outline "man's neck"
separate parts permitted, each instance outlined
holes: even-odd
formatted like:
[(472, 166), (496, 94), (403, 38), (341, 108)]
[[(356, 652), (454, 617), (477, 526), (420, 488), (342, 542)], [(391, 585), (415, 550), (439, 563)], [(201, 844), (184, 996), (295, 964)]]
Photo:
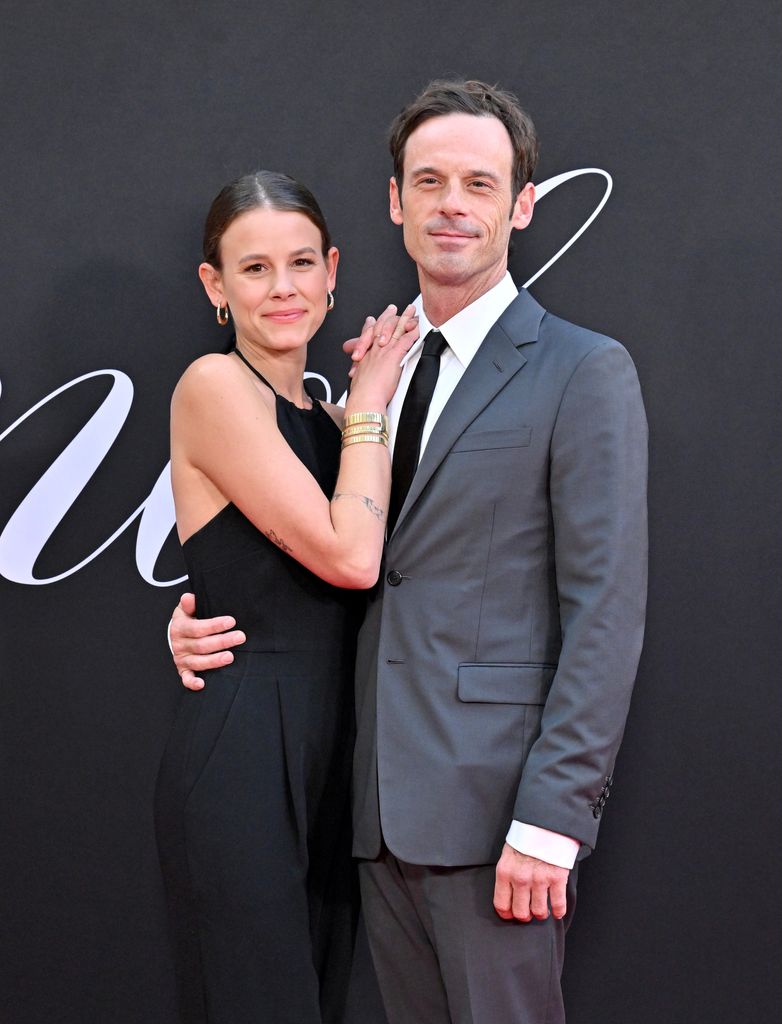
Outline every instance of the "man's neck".
[(439, 327), (494, 287), (502, 280), (507, 270), (507, 264), (494, 268), (484, 276), (475, 277), (466, 282), (457, 284), (446, 284), (429, 277), (419, 267), (419, 282), (424, 310), (429, 321), (433, 327)]

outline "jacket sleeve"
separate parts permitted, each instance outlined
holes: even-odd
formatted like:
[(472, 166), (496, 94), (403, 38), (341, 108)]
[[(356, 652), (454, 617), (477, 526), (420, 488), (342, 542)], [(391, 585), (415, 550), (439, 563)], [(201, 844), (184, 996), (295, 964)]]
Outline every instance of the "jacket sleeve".
[(550, 495), (562, 644), (559, 662), (545, 704), (540, 733), (524, 766), (513, 817), (575, 838), (590, 848), (595, 844), (601, 812), (610, 788), (615, 758), (622, 737), (643, 639), (647, 577), (647, 426), (636, 370), (625, 348), (610, 339), (603, 339), (580, 360), (565, 388), (552, 435), (550, 458)]

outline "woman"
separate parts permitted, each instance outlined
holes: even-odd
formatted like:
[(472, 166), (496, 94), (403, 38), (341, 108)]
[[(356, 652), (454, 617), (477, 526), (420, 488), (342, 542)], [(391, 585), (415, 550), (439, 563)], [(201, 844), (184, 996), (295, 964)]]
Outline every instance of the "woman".
[(200, 616), (225, 606), (235, 608), (248, 638), (230, 666), (211, 672), (204, 691), (184, 693), (159, 775), (155, 822), (173, 929), (181, 1020), (224, 1024), (339, 1021), (351, 935), (348, 781), (352, 741), (352, 668), (361, 601), (355, 590), (371, 586), (378, 576), (390, 482), (385, 410), (398, 380), (400, 359), (418, 335), (411, 306), (397, 322), (393, 306), (376, 323), (368, 317), (363, 337), (385, 330), (387, 344), (373, 346), (355, 370), (345, 410), (310, 399), (303, 383), (307, 344), (331, 309), (338, 257), (317, 202), (303, 186), (284, 175), (261, 171), (231, 182), (216, 198), (207, 218), (200, 278), (222, 324), (233, 317), (237, 345), (228, 355), (210, 354), (190, 365), (174, 391), (171, 416), (171, 462), (177, 526)]

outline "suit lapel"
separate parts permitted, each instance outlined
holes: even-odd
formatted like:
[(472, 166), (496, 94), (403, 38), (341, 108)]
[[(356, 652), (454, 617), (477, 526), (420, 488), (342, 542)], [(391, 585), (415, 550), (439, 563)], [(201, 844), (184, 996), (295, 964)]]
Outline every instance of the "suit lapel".
[(446, 404), (433, 429), (400, 513), (394, 530), (395, 534), (436, 470), (459, 437), (526, 363), (526, 358), (518, 347), (537, 340), (539, 325), (545, 311), (527, 292), (522, 290), (489, 331)]

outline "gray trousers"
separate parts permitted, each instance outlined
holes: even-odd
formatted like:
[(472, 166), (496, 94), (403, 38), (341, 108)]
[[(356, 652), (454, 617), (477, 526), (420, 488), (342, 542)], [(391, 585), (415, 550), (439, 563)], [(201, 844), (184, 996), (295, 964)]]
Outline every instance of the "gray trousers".
[(565, 1024), (561, 984), (565, 934), (575, 907), (577, 866), (570, 874), (568, 885), (568, 911), (565, 919), (523, 922), (501, 920), (492, 906), (495, 865), (448, 868), (410, 865), (385, 850), (378, 860), (359, 862), (362, 903), (372, 955), (389, 1024)]

